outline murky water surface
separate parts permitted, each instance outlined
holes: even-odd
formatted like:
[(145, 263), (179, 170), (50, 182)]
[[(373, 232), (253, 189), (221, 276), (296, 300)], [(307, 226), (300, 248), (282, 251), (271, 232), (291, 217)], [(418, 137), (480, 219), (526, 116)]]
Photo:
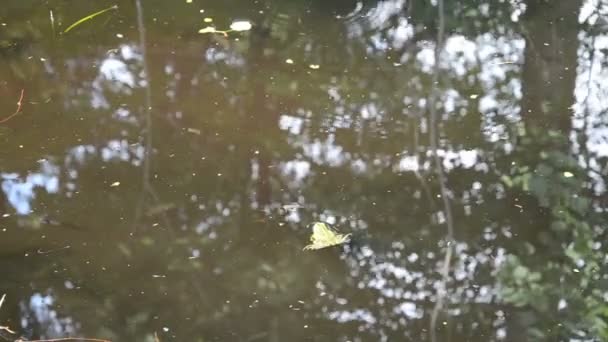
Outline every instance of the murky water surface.
[[(174, 341), (540, 341), (608, 339), (606, 264), (608, 125), (605, 79), (608, 42), (607, 6), (600, 1), (455, 1), (397, 0), (375, 1), (270, 0), (192, 1), (38, 1), (4, 0), (0, 12), (0, 259), (0, 327), (0, 340), (45, 339), (73, 336), (123, 341)], [(350, 244), (305, 252), (315, 221), (329, 222), (341, 234), (353, 234)], [(73, 22), (116, 4), (118, 8), (104, 12), (64, 32)]]

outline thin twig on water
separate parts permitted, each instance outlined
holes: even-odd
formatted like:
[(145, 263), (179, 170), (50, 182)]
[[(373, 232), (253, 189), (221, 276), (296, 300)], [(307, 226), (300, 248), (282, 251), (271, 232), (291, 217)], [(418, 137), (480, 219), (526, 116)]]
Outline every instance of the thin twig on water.
[(7, 122), (9, 120), (13, 117), (20, 113), (22, 108), (22, 103), (24, 96), (24, 89), (22, 89), (21, 92), (20, 97), (17, 103), (17, 107), (16, 111), (12, 114), (5, 118), (0, 120), (0, 124), (3, 123)]
[(5, 331), (9, 333), (14, 335), (15, 334), (17, 333), (9, 328), (11, 327), (5, 326), (0, 326), (0, 331)]
[(52, 30), (53, 36), (54, 38), (56, 35), (55, 22), (53, 12), (52, 10), (49, 10), (49, 16)]
[[(0, 326), (0, 331), (4, 331), (9, 333), (11, 334), (15, 334), (17, 333), (9, 328), (11, 327), (5, 326)], [(5, 300), (6, 296), (4, 293), (0, 299), (0, 308), (1, 308)]]

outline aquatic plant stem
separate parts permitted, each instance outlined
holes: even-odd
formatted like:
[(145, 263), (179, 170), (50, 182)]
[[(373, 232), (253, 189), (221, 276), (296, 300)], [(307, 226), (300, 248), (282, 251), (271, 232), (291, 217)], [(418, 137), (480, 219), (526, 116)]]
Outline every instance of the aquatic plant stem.
[(143, 8), (140, 0), (136, 0), (137, 16), (137, 22), (140, 39), (139, 43), (142, 56), (144, 76), (146, 78), (145, 97), (146, 104), (145, 113), (145, 132), (146, 130), (145, 138), (144, 165), (144, 184), (149, 185), (149, 178), (150, 160), (152, 145), (152, 126), (151, 111), (152, 107), (151, 100), (151, 89), (149, 69), (147, 61), (146, 34), (143, 17)]
[(7, 117), (1, 120), (0, 119), (0, 124), (3, 123), (7, 122), (9, 120), (13, 117), (20, 113), (22, 108), (22, 102), (24, 98), (24, 89), (22, 89), (21, 92), (20, 97), (17, 103), (17, 108), (15, 112)]
[[(142, 61), (144, 77), (146, 82), (145, 91), (144, 130), (144, 153), (143, 160), (142, 191), (140, 199), (135, 211), (135, 227), (142, 216), (143, 210), (146, 204), (146, 199), (148, 195), (156, 202), (160, 202), (160, 198), (151, 183), (150, 178), (153, 143), (152, 133), (153, 129), (152, 116), (152, 85), (148, 61), (148, 57), (146, 45), (146, 31), (144, 21), (144, 16), (143, 7), (140, 0), (135, 0), (137, 15), (137, 24), (139, 35), (139, 46), (142, 56)], [(170, 223), (165, 213), (162, 213), (162, 217), (165, 224), (168, 227)]]
[(143, 8), (140, 0), (135, 0), (135, 4), (137, 12), (137, 24), (139, 35), (139, 46), (142, 58), (144, 77), (146, 81), (145, 92), (145, 106), (143, 118), (144, 118), (144, 146), (142, 184), (142, 193), (138, 204), (136, 208), (135, 217), (135, 225), (139, 222), (145, 203), (146, 193), (148, 192), (150, 177), (151, 154), (152, 144), (152, 138), (151, 133), (152, 129), (151, 112), (151, 96), (149, 71), (147, 61), (146, 34), (143, 16)]
[(443, 309), (447, 293), (447, 285), (453, 252), (454, 228), (454, 224), (446, 182), (446, 177), (443, 168), (442, 161), (438, 154), (438, 137), (437, 110), (436, 105), (438, 101), (439, 67), (444, 41), (445, 20), (444, 13), (444, 0), (438, 0), (438, 26), (436, 42), (434, 53), (434, 62), (432, 78), (432, 89), (428, 103), (430, 119), (430, 127), (429, 131), (430, 139), (430, 145), (435, 163), (438, 180), (446, 218), (446, 224), (447, 230), (445, 239), (446, 241), (446, 248), (445, 255), (441, 271), (441, 280), (437, 287), (436, 302), (431, 314), (430, 325), (431, 342), (437, 342), (437, 322), (440, 311)]

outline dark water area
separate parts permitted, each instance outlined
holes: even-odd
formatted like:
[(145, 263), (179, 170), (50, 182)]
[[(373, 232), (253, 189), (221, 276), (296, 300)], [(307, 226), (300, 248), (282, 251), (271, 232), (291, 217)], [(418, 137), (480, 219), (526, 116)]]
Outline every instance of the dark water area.
[[(0, 9), (0, 291), (0, 341), (83, 337), (122, 341), (608, 341), (608, 281), (607, 268), (608, 93), (608, 2), (597, 0), (405, 1), (238, 0), (222, 1), (40, 1), (4, 0)], [(342, 234), (353, 234), (348, 244), (312, 251), (304, 250), (316, 221), (327, 222)], [(118, 5), (63, 32), (81, 17)], [(198, 33), (209, 26), (217, 32)]]

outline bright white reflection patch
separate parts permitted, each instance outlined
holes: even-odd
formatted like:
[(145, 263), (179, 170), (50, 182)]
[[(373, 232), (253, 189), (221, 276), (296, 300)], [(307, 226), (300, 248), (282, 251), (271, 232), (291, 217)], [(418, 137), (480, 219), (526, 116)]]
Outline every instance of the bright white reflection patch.
[(132, 88), (135, 86), (135, 80), (133, 75), (128, 69), (127, 65), (123, 61), (116, 59), (112, 58), (108, 58), (102, 62), (100, 69), (100, 74), (104, 76), (106, 80), (116, 83), (128, 86)]
[(280, 116), (279, 123), (280, 128), (287, 131), (292, 134), (296, 135), (300, 134), (302, 129), (303, 123), (303, 119), (293, 116), (284, 114)]
[(423, 314), (422, 310), (418, 310), (416, 304), (411, 302), (404, 302), (399, 305), (395, 308), (395, 312), (398, 314), (402, 314), (409, 318), (416, 319), (422, 318)]
[(248, 21), (235, 21), (230, 25), (230, 29), (234, 31), (246, 31), (251, 30), (252, 26), (252, 24)]
[(53, 165), (48, 162), (44, 162), (41, 167), (41, 171), (36, 173), (32, 173), (28, 175), (23, 179), (16, 174), (2, 174), (2, 191), (4, 191), (9, 202), (15, 209), (18, 214), (24, 215), (31, 213), (31, 203), (36, 197), (35, 188), (44, 188), (47, 193), (57, 193), (59, 190), (59, 180), (58, 176), (59, 170), (57, 166)]
[(338, 322), (343, 323), (354, 321), (361, 321), (365, 322), (369, 324), (375, 324), (377, 320), (372, 314), (372, 313), (367, 310), (361, 309), (356, 309), (352, 311), (335, 311), (329, 313), (329, 318)]

